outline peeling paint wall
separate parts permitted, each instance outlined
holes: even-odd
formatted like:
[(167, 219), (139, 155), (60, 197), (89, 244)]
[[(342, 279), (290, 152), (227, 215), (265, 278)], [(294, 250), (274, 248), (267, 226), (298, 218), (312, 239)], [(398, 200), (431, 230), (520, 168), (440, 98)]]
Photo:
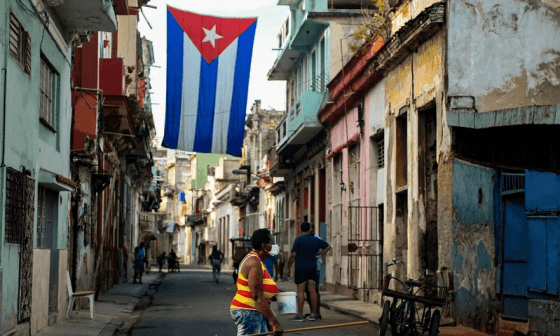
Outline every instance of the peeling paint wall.
[[(91, 171), (86, 167), (78, 167), (78, 179), (80, 186), (80, 202), (77, 206), (78, 226), (77, 246), (73, 247), (77, 249), (76, 264), (77, 269), (76, 274), (76, 291), (80, 291), (91, 290), (93, 285), (94, 259), (94, 253), (92, 241), (94, 238), (92, 234), (95, 230), (94, 215), (96, 211), (95, 202), (95, 195), (91, 189)], [(66, 279), (66, 274), (63, 278)]]
[[(377, 136), (375, 140), (370, 142), (369, 160), (369, 166), (365, 174), (370, 178), (368, 183), (370, 192), (368, 205), (376, 206), (383, 203), (385, 199), (385, 168), (378, 168), (378, 161), (379, 149), (373, 145), (378, 145), (377, 141), (385, 139), (381, 134), (385, 128), (384, 118), (385, 104), (385, 79), (382, 79), (369, 91), (365, 98), (365, 108), (364, 115), (368, 117), (366, 121), (367, 133), (367, 137)], [(386, 141), (383, 145), (386, 146)], [(384, 153), (386, 153), (386, 148)]]
[(408, 0), (402, 5), (398, 7), (394, 14), (392, 24), (392, 32), (395, 32), (412, 19), (413, 19), (425, 9), (435, 3), (441, 2), (441, 0)]
[[(386, 214), (384, 262), (390, 261), (392, 257), (401, 257), (407, 264), (406, 274), (416, 278), (426, 267), (425, 255), (426, 231), (425, 197), (422, 190), (423, 186), (419, 180), (419, 159), (420, 136), (419, 131), (419, 117), (425, 107), (432, 106), (436, 111), (437, 146), (436, 153), (438, 160), (438, 174), (444, 163), (442, 159), (449, 156), (451, 139), (443, 114), (442, 100), (444, 89), (443, 81), (445, 36), (443, 32), (439, 32), (419, 47), (386, 76), (386, 100), (387, 104), (385, 117), (387, 149), (386, 160)], [(399, 116), (406, 119), (407, 126), (406, 143), (406, 151), (397, 147), (397, 120)], [(405, 188), (397, 186), (398, 152), (406, 153), (406, 170)], [(438, 190), (444, 185), (451, 186), (438, 178)], [(402, 268), (397, 270), (397, 276), (404, 276)], [(440, 225), (439, 205), (438, 207), (438, 230)]]
[(560, 12), (552, 9), (542, 1), (532, 0), (477, 0), (473, 1), (450, 1), (448, 26), (449, 26), (448, 54), (449, 96), (474, 96), (477, 112), (483, 112), (532, 105), (551, 105), (560, 103)]
[(498, 183), (497, 173), (491, 169), (464, 162), (459, 160), (455, 160), (453, 170), (453, 208), (454, 260), (453, 267), (455, 287), (455, 307), (457, 322), (483, 331), (493, 331), (495, 322), (495, 309), (494, 305), (497, 274), (494, 266), (495, 260), (495, 248), (494, 191)]

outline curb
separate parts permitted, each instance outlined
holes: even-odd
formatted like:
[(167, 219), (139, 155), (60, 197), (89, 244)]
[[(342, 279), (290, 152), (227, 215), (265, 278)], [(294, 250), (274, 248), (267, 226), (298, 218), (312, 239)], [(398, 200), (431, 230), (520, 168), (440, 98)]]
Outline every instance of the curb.
[[(377, 326), (379, 326), (379, 320), (371, 319), (358, 314), (348, 310), (336, 307), (337, 306), (332, 305), (328, 302), (322, 302), (320, 303), (320, 307), (343, 314), (359, 318), (373, 324)], [(284, 292), (286, 291), (280, 289), (279, 292)]]
[[(140, 309), (140, 306), (145, 304), (145, 300), (142, 298), (154, 295), (157, 291), (157, 289), (167, 274), (162, 272), (155, 280), (148, 284), (148, 286), (141, 290), (135, 295), (133, 296), (134, 304), (133, 309), (129, 316), (133, 314), (136, 310)], [(114, 336), (123, 331), (121, 328), (124, 324), (123, 320), (116, 318), (114, 318), (102, 331), (98, 336)], [(128, 334), (135, 323), (136, 324), (137, 320), (130, 324), (124, 331)]]
[(373, 324), (377, 326), (379, 326), (379, 320), (371, 319), (358, 314), (348, 310), (339, 308), (331, 305), (328, 303), (321, 303), (321, 307), (324, 307), (332, 311), (359, 318)]

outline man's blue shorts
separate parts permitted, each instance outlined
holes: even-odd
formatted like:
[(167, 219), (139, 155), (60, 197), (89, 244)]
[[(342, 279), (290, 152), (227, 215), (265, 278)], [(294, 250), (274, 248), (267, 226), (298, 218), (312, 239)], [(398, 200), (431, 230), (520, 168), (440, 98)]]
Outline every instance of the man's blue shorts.
[(309, 280), (313, 280), (313, 281), (317, 282), (317, 269), (315, 268), (310, 268), (308, 269), (296, 269), (294, 275), (294, 277), (296, 285), (302, 284), (303, 283)]
[(239, 309), (231, 309), (230, 311), (232, 319), (233, 319), (237, 326), (237, 336), (248, 335), (257, 333), (261, 333), (269, 331), (266, 317), (261, 313), (253, 310)]

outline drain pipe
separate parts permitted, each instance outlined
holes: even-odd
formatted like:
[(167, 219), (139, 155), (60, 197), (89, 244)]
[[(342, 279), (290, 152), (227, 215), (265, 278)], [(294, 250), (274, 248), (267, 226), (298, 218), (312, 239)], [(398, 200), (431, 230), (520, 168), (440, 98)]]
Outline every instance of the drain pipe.
[(6, 137), (6, 110), (7, 88), (7, 69), (6, 67), (2, 69), (3, 75), (3, 107), (2, 128), (2, 155), (1, 159), (0, 168), (6, 167), (5, 166), (5, 159)]

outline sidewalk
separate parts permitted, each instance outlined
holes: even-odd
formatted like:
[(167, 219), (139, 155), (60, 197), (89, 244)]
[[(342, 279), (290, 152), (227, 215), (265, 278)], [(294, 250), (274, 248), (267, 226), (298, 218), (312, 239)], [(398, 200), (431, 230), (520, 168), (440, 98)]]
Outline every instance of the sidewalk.
[[(321, 307), (356, 317), (370, 322), (377, 325), (379, 324), (379, 319), (382, 313), (382, 307), (378, 304), (369, 303), (358, 300), (355, 300), (345, 296), (324, 291), (320, 291), (321, 301)], [(454, 327), (440, 327), (440, 336), (488, 336), (490, 335), (475, 330), (460, 326), (456, 326)], [(280, 291), (285, 292), (296, 292), (297, 286), (292, 282), (277, 282)], [(304, 306), (304, 313), (307, 306)]]
[(123, 323), (125, 318), (129, 316), (135, 309), (142, 297), (161, 274), (153, 267), (151, 273), (142, 275), (143, 285), (127, 283), (116, 285), (107, 292), (99, 295), (98, 299), (95, 304), (94, 320), (90, 319), (89, 314), (89, 309), (75, 310), (71, 313), (70, 317), (65, 319), (59, 323), (43, 329), (35, 335), (43, 335), (104, 336), (112, 336)]

